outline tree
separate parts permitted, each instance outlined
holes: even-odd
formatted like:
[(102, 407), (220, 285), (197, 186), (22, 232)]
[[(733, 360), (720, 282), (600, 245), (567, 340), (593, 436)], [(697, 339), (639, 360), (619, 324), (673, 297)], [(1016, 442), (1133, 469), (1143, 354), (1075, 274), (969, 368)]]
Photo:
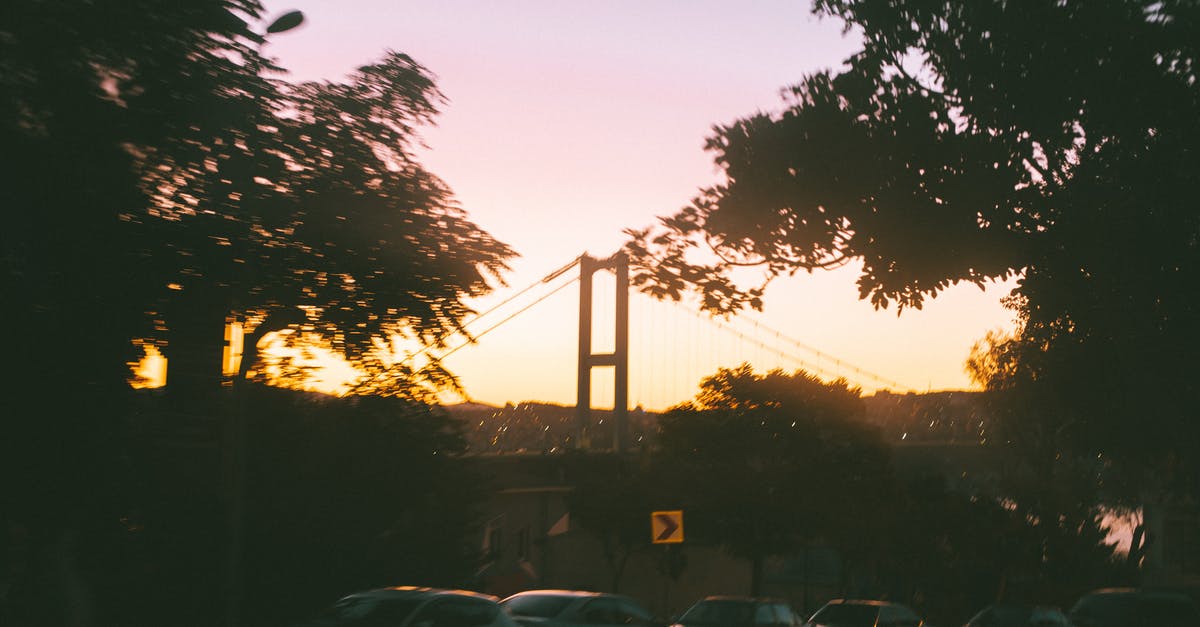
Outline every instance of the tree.
[(629, 559), (635, 554), (646, 550), (650, 545), (649, 517), (652, 511), (672, 508), (659, 466), (649, 456), (585, 455), (569, 453), (566, 462), (568, 477), (574, 488), (569, 498), (569, 510), (573, 520), (590, 532), (600, 541), (602, 553), (611, 576), (608, 590), (619, 593), (622, 578)]
[(13, 158), (0, 173), (5, 225), (0, 231), (0, 323), (11, 331), (10, 356), (18, 371), (6, 380), (2, 414), (4, 527), (28, 531), (31, 554), (64, 560), (47, 605), (63, 608), (63, 622), (87, 623), (92, 604), (70, 558), (95, 548), (74, 545), (81, 533), (111, 528), (139, 497), (130, 472), (129, 362), (136, 359), (133, 342), (154, 342), (170, 357), (169, 385), (174, 409), (206, 417), (230, 415), (212, 399), (219, 396), (224, 325), (232, 317), (256, 326), (250, 341), (283, 327), (310, 334), (372, 371), (364, 392), (390, 393), (426, 401), (434, 388), (456, 384), (435, 360), (429, 364), (388, 363), (392, 333), (435, 347), (471, 312), (465, 301), (490, 290), (514, 253), (469, 220), (446, 186), (412, 157), (417, 127), (432, 120), (442, 99), (428, 70), (395, 52), (357, 71), (348, 82), (292, 85), (277, 78), (277, 67), (262, 55), (262, 6), (255, 0), (225, 0), (74, 3), (19, 0), (0, 7), (0, 140)]
[(245, 17), (257, 15), (257, 3), (237, 0), (178, 3), (147, 0), (119, 3), (8, 2), (0, 10), (0, 141), (9, 157), (0, 172), (0, 207), (4, 213), (0, 237), (0, 324), (8, 331), (8, 364), (0, 410), (0, 449), (4, 527), (18, 531), (28, 558), (18, 576), (51, 573), (29, 599), (43, 598), (28, 621), (0, 610), (15, 622), (86, 624), (95, 604), (78, 581), (80, 564), (101, 558), (107, 545), (93, 540), (114, 529), (130, 497), (127, 459), (128, 361), (134, 358), (131, 341), (147, 331), (146, 314), (154, 287), (153, 262), (135, 254), (141, 246), (128, 218), (151, 208), (140, 188), (131, 146), (156, 145), (173, 132), (223, 111), (205, 65), (224, 51), (231, 55), (258, 39)]
[[(478, 566), (477, 533), (486, 480), (481, 470), (462, 456), (466, 445), (460, 425), (436, 408), (402, 399), (366, 396), (339, 398), (254, 386), (250, 404), (258, 419), (250, 431), (256, 454), (250, 459), (247, 563), (246, 624), (290, 624), (313, 615), (345, 593), (400, 583), (454, 588), (468, 586)], [(279, 598), (295, 597), (296, 603), (280, 604)]]
[(861, 516), (861, 505), (881, 499), (890, 485), (889, 455), (875, 432), (857, 420), (863, 413), (858, 391), (842, 381), (826, 383), (802, 371), (791, 374), (776, 370), (758, 376), (747, 364), (735, 369), (722, 369), (704, 380), (695, 399), (667, 412), (660, 421), (659, 456), (663, 469), (673, 469), (674, 492), (683, 496), (691, 537), (723, 546), (732, 554), (752, 561), (752, 595), (761, 593), (763, 562), (768, 556), (786, 554), (804, 540), (822, 538), (848, 547), (872, 535), (865, 531), (876, 521)]
[[(229, 316), (245, 319), (262, 334), (295, 324), (318, 336), (353, 362), (370, 363), (378, 342), (398, 333), (425, 345), (441, 343), (470, 311), (464, 300), (488, 292), (514, 252), (469, 221), (443, 182), (422, 167), (411, 152), (420, 125), (431, 122), (443, 99), (428, 71), (406, 55), (389, 52), (382, 61), (361, 67), (347, 83), (289, 84), (270, 76), (280, 70), (259, 53), (263, 37), (254, 31), (262, 9), (256, 2), (227, 0), (180, 8), (153, 1), (123, 8), (72, 8), (65, 5), (21, 2), (7, 8), (4, 110), (8, 144), (30, 157), (11, 172), (11, 206), (32, 209), (15, 215), (5, 243), (7, 278), (28, 299), (37, 287), (17, 282), (32, 275), (33, 255), (57, 255), (39, 276), (96, 277), (99, 270), (123, 288), (100, 281), (79, 284), (121, 304), (122, 343), (141, 337), (163, 345), (172, 361), (172, 384), (209, 386), (218, 378), (224, 326)], [(434, 363), (426, 378), (435, 387), (454, 382)], [(46, 46), (63, 33), (77, 33), (69, 47)], [(62, 175), (80, 181), (82, 186), (55, 185)], [(421, 375), (401, 366), (391, 374)]]
[[(722, 312), (760, 306), (766, 281), (795, 272), (861, 262), (860, 294), (878, 307), (919, 307), (951, 284), (1021, 276), (1009, 303), (1022, 324), (1013, 344), (1004, 348), (1032, 397), (1057, 409), (1065, 443), (1084, 456), (1100, 454), (1141, 477), (1161, 472), (1194, 490), (1197, 471), (1184, 448), (1200, 435), (1190, 413), (1199, 389), (1186, 364), (1200, 342), (1200, 297), (1190, 285), (1200, 284), (1200, 226), (1193, 196), (1200, 166), (1200, 88), (1195, 77), (1200, 6), (1190, 2), (952, 2), (817, 0), (816, 12), (843, 20), (848, 30), (862, 34), (863, 47), (840, 70), (814, 73), (792, 88), (782, 112), (757, 114), (716, 128), (707, 145), (725, 178), (654, 228), (633, 232), (634, 281), (651, 293), (675, 298), (688, 289), (701, 293), (705, 307)], [(761, 266), (765, 284), (745, 286), (735, 281), (736, 267)]]
[[(360, 68), (347, 84), (309, 83), (294, 86), (260, 78), (253, 67), (234, 67), (233, 78), (248, 85), (230, 98), (251, 109), (243, 122), (177, 137), (140, 163), (145, 181), (166, 219), (144, 221), (143, 226), (170, 246), (149, 254), (166, 260), (161, 301), (167, 314), (166, 352), (206, 359), (195, 367), (212, 371), (224, 321), (232, 315), (255, 323), (249, 342), (290, 326), (305, 331), (304, 341), (319, 341), (376, 375), (389, 364), (391, 335), (400, 335), (427, 346), (440, 346), (470, 312), (464, 300), (488, 292), (513, 252), (467, 219), (444, 184), (420, 165), (410, 153), (417, 125), (431, 121), (441, 96), (426, 70), (404, 54), (390, 53), (382, 62)], [(435, 362), (423, 372), (406, 363), (390, 371), (392, 378), (369, 377), (359, 392), (396, 392), (428, 398), (427, 390), (454, 386), (454, 379)], [(208, 209), (195, 211), (199, 201)]]

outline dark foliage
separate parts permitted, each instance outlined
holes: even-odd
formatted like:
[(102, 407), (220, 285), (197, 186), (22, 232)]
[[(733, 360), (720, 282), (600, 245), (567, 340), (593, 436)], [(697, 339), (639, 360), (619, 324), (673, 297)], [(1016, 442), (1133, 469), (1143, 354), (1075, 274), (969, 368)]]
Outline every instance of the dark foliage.
[(1122, 470), (1133, 491), (1195, 491), (1198, 470), (1187, 450), (1200, 436), (1191, 413), (1200, 392), (1189, 370), (1200, 341), (1200, 217), (1194, 191), (1200, 179), (1200, 87), (1197, 76), (1200, 6), (1193, 2), (1121, 1), (958, 2), (818, 0), (816, 9), (862, 34), (863, 48), (840, 69), (812, 74), (791, 89), (787, 108), (776, 114), (760, 114), (717, 127), (708, 145), (726, 177), (656, 228), (636, 232), (629, 248), (641, 266), (634, 279), (652, 293), (678, 298), (683, 290), (696, 289), (709, 309), (725, 311), (761, 306), (762, 288), (738, 286), (731, 271), (742, 264), (764, 267), (766, 277), (861, 262), (860, 294), (878, 306), (917, 307), (952, 284), (1021, 275), (1010, 303), (1022, 323), (1018, 335), (999, 347), (1008, 380), (986, 379), (989, 384), (1021, 391), (1004, 401), (1031, 418), (1015, 428), (1056, 434), (1058, 446), (1086, 457), (1101, 454)]
[(891, 500), (873, 505), (886, 520), (883, 543), (887, 548), (874, 561), (879, 581), (870, 593), (909, 602), (934, 624), (962, 624), (979, 609), (998, 600), (1068, 608), (1082, 593), (1100, 586), (1122, 583), (1120, 567), (1095, 520), (1040, 518), (1011, 499), (985, 494), (967, 494), (949, 489), (945, 477), (920, 474), (906, 481)]
[(825, 383), (802, 372), (755, 374), (747, 365), (705, 378), (695, 400), (663, 414), (653, 456), (580, 458), (573, 476), (572, 516), (603, 541), (616, 587), (625, 559), (650, 547), (646, 519), (647, 511), (682, 508), (687, 514), (687, 548), (699, 544), (719, 547), (751, 562), (754, 578), (750, 594), (762, 594), (763, 561), (769, 557), (785, 557), (808, 545), (835, 548), (842, 562), (842, 580), (835, 584), (841, 596), (888, 598), (914, 605), (938, 625), (966, 620), (975, 610), (999, 598), (1065, 605), (1091, 587), (1127, 582), (1100, 525), (1091, 491), (1074, 483), (1078, 474), (1061, 472), (1063, 477), (1032, 473), (1021, 456), (999, 457), (998, 482), (974, 493), (949, 486), (946, 476), (896, 466), (875, 427), (863, 423), (863, 400), (842, 382)]
[(349, 592), (390, 585), (467, 586), (477, 563), (475, 548), (467, 544), (475, 527), (485, 484), (470, 460), (462, 457), (466, 441), (455, 423), (439, 411), (403, 400), (370, 397), (343, 399), (295, 394), (261, 387), (250, 398), (253, 420), (250, 426), (247, 497), (247, 564), (245, 604), (247, 624), (280, 624), (281, 619), (296, 621)]
[(857, 508), (890, 492), (891, 473), (888, 451), (873, 429), (860, 422), (863, 407), (857, 389), (848, 388), (844, 382), (825, 383), (803, 372), (788, 374), (777, 370), (758, 376), (746, 365), (733, 370), (723, 369), (703, 381), (697, 399), (669, 411), (661, 418), (658, 451), (662, 470), (689, 511), (689, 535), (697, 541), (719, 545), (754, 564), (753, 593), (759, 593), (763, 558), (786, 553), (808, 538), (826, 538), (846, 548), (873, 536), (875, 519), (860, 517)]
[[(470, 460), (461, 457), (465, 442), (456, 424), (438, 411), (398, 399), (374, 398), (343, 399), (249, 385), (239, 402), (251, 418), (247, 434), (242, 563), (237, 573), (239, 614), (245, 625), (288, 625), (311, 616), (344, 593), (387, 585), (424, 585), (456, 587), (468, 585), (478, 558), (468, 541), (475, 531), (484, 482)], [(124, 486), (131, 499), (126, 503), (102, 503), (111, 517), (83, 529), (76, 540), (81, 573), (92, 592), (91, 616), (96, 625), (210, 625), (225, 622), (234, 576), (230, 562), (230, 465), (218, 442), (179, 432), (178, 417), (164, 412), (170, 398), (156, 394), (140, 400), (140, 439), (129, 446), (138, 473)], [(12, 592), (8, 617), (16, 624), (62, 624), (64, 617), (43, 615), (44, 605), (62, 605), (53, 573), (42, 573), (47, 560), (32, 559)]]
[[(256, 326), (250, 341), (282, 328), (310, 334), (375, 374), (360, 391), (425, 399), (433, 387), (454, 385), (454, 378), (435, 363), (386, 368), (371, 352), (376, 340), (397, 332), (423, 344), (436, 344), (470, 312), (464, 300), (487, 292), (514, 253), (468, 220), (446, 186), (411, 157), (417, 126), (431, 122), (442, 99), (428, 70), (395, 52), (358, 70), (346, 83), (287, 84), (262, 54), (261, 6), (255, 0), (76, 2), (20, 0), (0, 5), (0, 142), (8, 158), (0, 172), (0, 325), (9, 330), (10, 364), (0, 406), (0, 521), (6, 533), (3, 550), (17, 554), (2, 583), (18, 586), (0, 608), (1, 621), (27, 601), (55, 608), (43, 614), (17, 614), (16, 624), (105, 623), (115, 600), (144, 601), (118, 582), (147, 581), (162, 593), (150, 604), (174, 604), (181, 614), (147, 619), (152, 625), (222, 616), (236, 579), (227, 576), (239, 532), (236, 489), (246, 481), (238, 468), (239, 408), (221, 385), (222, 329), (231, 317)], [(127, 380), (138, 342), (158, 344), (170, 358), (169, 393), (153, 430), (134, 412)], [(159, 463), (173, 455), (189, 460), (191, 448), (210, 451), (192, 467)], [(342, 445), (367, 446), (371, 439), (351, 428)], [(149, 540), (130, 541), (140, 524)]]
[(584, 455), (572, 452), (565, 456), (564, 465), (567, 478), (575, 487), (568, 500), (572, 519), (599, 540), (610, 579), (607, 590), (619, 592), (626, 565), (631, 557), (650, 548), (651, 542), (648, 516), (655, 511), (677, 509), (679, 504), (671, 490), (673, 486), (659, 474), (665, 468), (646, 453), (623, 456), (607, 454)]

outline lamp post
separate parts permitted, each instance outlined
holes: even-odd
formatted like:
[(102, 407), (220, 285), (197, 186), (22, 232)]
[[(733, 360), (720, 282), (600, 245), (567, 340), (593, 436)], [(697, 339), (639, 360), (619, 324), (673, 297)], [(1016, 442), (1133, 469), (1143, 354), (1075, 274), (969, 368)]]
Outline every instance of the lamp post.
[[(248, 352), (243, 345), (243, 362), (234, 375), (233, 396), (234, 407), (230, 417), (231, 422), (226, 447), (226, 456), (229, 502), (229, 520), (230, 540), (227, 577), (226, 622), (229, 627), (238, 627), (241, 622), (244, 579), (244, 563), (246, 526), (245, 507), (247, 485), (247, 455), (248, 447), (247, 420), (243, 384), (247, 369), (254, 364), (245, 363), (247, 358), (254, 359), (257, 352), (253, 346)], [(290, 31), (300, 26), (304, 21), (304, 14), (298, 10), (290, 10), (274, 19), (266, 28), (259, 44), (260, 48), (267, 43), (266, 36)], [(255, 343), (260, 336), (253, 333), (248, 339)]]

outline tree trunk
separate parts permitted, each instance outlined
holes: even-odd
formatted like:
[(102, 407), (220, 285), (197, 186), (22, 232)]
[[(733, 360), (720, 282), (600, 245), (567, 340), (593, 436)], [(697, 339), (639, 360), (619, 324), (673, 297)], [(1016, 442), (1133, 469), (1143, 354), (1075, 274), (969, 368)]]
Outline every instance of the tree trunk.
[(305, 317), (304, 311), (294, 308), (288, 308), (280, 310), (272, 311), (253, 331), (243, 336), (243, 345), (241, 362), (238, 370), (237, 381), (239, 385), (244, 382), (251, 368), (257, 363), (259, 354), (258, 343), (264, 336), (270, 333), (283, 330), (294, 324), (304, 323)]
[(222, 380), (222, 361), (225, 344), (224, 333), (229, 313), (226, 302), (209, 294), (202, 293), (184, 297), (180, 297), (167, 320), (168, 328), (166, 355), (168, 359), (167, 370), (167, 391), (176, 401), (179, 408), (193, 408), (192, 403), (201, 400), (209, 400), (220, 388)]
[(623, 577), (623, 574), (632, 550), (628, 547), (624, 547), (620, 556), (613, 565), (613, 574), (611, 591), (614, 593), (620, 592), (620, 584)]
[(78, 533), (75, 529), (67, 529), (62, 532), (53, 545), (52, 558), (64, 601), (64, 624), (70, 627), (87, 627), (92, 625), (93, 604), (88, 584), (80, 571), (76, 558)]
[(1132, 536), (1127, 560), (1127, 564), (1136, 569), (1139, 565), (1145, 551), (1145, 523), (1139, 523), (1135, 528)]

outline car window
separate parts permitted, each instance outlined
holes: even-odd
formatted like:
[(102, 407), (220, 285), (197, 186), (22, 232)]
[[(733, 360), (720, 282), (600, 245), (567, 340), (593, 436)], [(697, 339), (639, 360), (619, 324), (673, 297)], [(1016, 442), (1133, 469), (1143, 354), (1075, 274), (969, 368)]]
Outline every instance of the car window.
[(625, 617), (619, 608), (617, 601), (611, 598), (601, 597), (590, 600), (582, 607), (581, 614), (584, 622), (590, 624), (613, 625), (621, 625), (626, 624)]
[(353, 627), (386, 624), (400, 624), (421, 605), (424, 599), (414, 598), (391, 598), (375, 595), (344, 597), (322, 614), (322, 618), (329, 620), (340, 626)]
[(831, 604), (825, 606), (812, 617), (810, 622), (817, 624), (834, 624), (847, 627), (871, 627), (875, 625), (878, 614), (877, 606), (869, 605), (843, 604)]
[(794, 624), (794, 611), (791, 606), (785, 603), (776, 603), (771, 606), (776, 616), (776, 623), (780, 625), (790, 625)]
[(480, 627), (491, 624), (501, 611), (500, 606), (481, 599), (464, 598), (439, 599), (423, 607), (414, 618), (412, 623), (413, 627)]
[(501, 609), (496, 615), (491, 624), (491, 627), (521, 627), (508, 612)]
[(1069, 624), (1067, 618), (1060, 610), (1049, 608), (1036, 608), (1032, 610), (1029, 622), (1033, 627), (1064, 627)]
[(688, 624), (752, 624), (755, 615), (754, 604), (749, 602), (732, 600), (706, 600), (697, 603), (681, 617), (680, 622)]
[(646, 610), (635, 602), (630, 599), (622, 598), (617, 598), (616, 602), (624, 624), (646, 624), (654, 622), (653, 616)]
[(1083, 625), (1111, 624), (1116, 625), (1131, 625), (1136, 624), (1136, 599), (1130, 594), (1095, 594), (1083, 597), (1072, 609), (1070, 615), (1072, 622)]
[(905, 606), (901, 605), (885, 605), (880, 609), (879, 625), (890, 627), (918, 627), (921, 623), (921, 619), (912, 610)]
[(1148, 596), (1141, 599), (1138, 608), (1138, 613), (1146, 625), (1175, 625), (1192, 627), (1200, 624), (1200, 614), (1192, 601), (1184, 597), (1156, 596)]
[(1045, 607), (1034, 607), (1023, 605), (1002, 604), (988, 607), (972, 618), (968, 624), (972, 627), (1023, 627), (1031, 625), (1035, 627), (1051, 627), (1067, 625), (1068, 621), (1065, 615), (1057, 609)]
[(559, 615), (574, 599), (568, 596), (541, 594), (522, 594), (507, 599), (501, 603), (514, 615), (547, 618)]

